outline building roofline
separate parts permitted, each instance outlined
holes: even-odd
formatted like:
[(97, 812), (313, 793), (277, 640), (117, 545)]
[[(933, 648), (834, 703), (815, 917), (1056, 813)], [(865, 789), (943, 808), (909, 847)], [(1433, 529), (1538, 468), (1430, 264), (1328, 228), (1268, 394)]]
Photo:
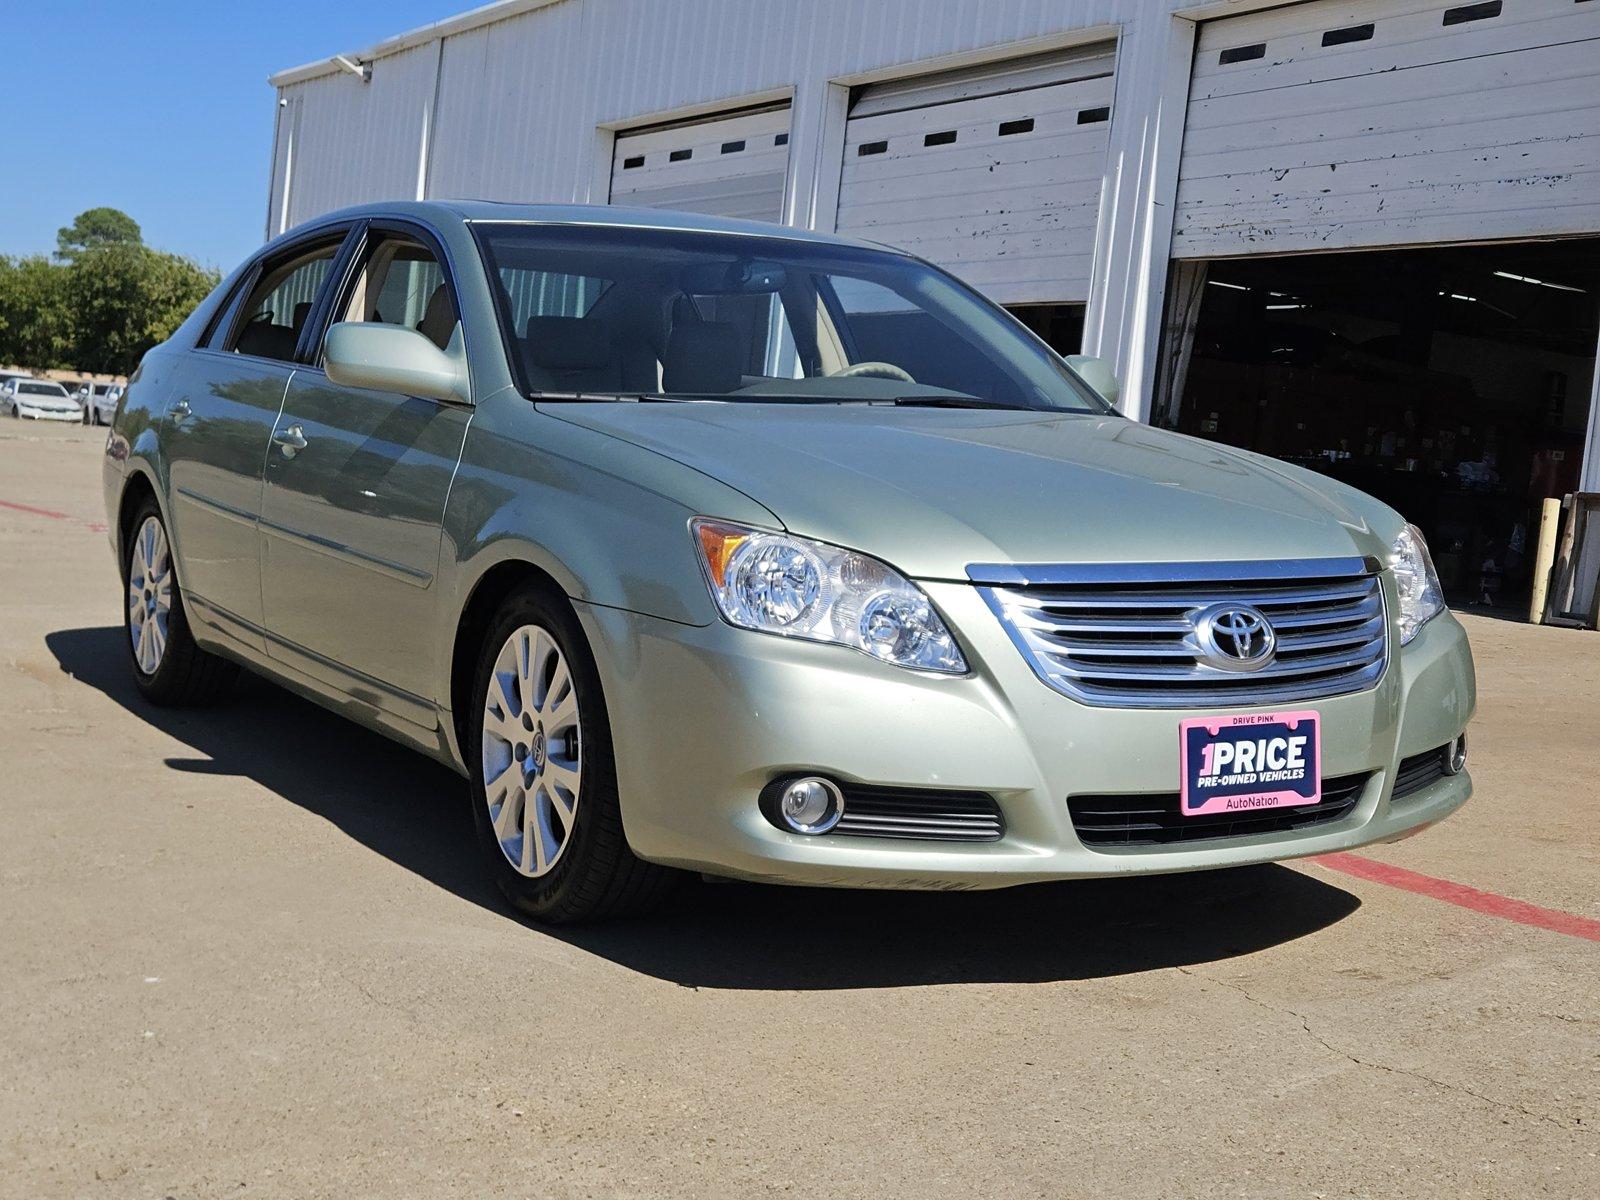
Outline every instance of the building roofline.
[(481, 6), (386, 39), (360, 52), (334, 55), (275, 73), (267, 79), (270, 85), (278, 89), (349, 69), (339, 59), (364, 64), (464, 32), (562, 2), (562, 0), (493, 0)]

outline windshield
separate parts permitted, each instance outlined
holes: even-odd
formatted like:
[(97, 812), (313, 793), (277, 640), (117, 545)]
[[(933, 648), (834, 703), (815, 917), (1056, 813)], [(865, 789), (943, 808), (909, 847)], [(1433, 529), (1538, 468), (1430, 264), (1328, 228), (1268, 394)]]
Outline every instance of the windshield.
[(918, 405), (1106, 413), (1112, 410), (1053, 352), (1001, 310), (949, 275), (902, 254), (786, 238), (594, 226), (480, 223), (475, 228), (521, 387), (531, 396), (708, 400), (727, 402)]
[(59, 385), (50, 383), (30, 382), (20, 382), (17, 390), (22, 394), (67, 398), (67, 392)]

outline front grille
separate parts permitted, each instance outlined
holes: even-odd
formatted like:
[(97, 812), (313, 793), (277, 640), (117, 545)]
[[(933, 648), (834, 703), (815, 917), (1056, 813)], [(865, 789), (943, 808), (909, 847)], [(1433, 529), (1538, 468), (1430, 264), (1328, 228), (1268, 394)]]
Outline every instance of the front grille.
[[(973, 566), (968, 572), (1037, 675), (1050, 686), (1083, 703), (1105, 707), (1195, 708), (1299, 702), (1362, 691), (1376, 684), (1386, 666), (1386, 623), (1378, 564), (1373, 559), (1349, 558), (1276, 562), (1033, 567)], [(1258, 670), (1227, 670), (1208, 664), (1200, 647), (1197, 617), (1207, 606), (1227, 602), (1249, 605), (1266, 617), (1277, 637), (1277, 654)]]
[(1401, 800), (1412, 796), (1445, 777), (1452, 746), (1448, 745), (1403, 759), (1399, 763), (1391, 796), (1391, 800)]
[(839, 785), (845, 800), (844, 814), (829, 835), (944, 841), (985, 842), (1001, 839), (1005, 826), (999, 806), (989, 794), (974, 792), (889, 788), (843, 783)]
[(1350, 814), (1370, 776), (1362, 774), (1322, 781), (1322, 801), (1318, 805), (1183, 817), (1179, 810), (1179, 793), (1084, 795), (1069, 796), (1068, 807), (1079, 840), (1089, 848), (1166, 844), (1296, 830), (1334, 822)]

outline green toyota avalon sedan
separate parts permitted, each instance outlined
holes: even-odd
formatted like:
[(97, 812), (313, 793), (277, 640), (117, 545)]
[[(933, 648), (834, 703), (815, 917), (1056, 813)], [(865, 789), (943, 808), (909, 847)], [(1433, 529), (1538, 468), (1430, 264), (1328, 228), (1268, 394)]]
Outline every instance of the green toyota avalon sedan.
[(1470, 795), (1464, 731), (1476, 703), (1472, 657), (1417, 532), (1387, 506), (1315, 473), (1122, 418), (1105, 364), (1059, 357), (1002, 310), (950, 275), (906, 253), (769, 225), (611, 208), (401, 203), (341, 210), (278, 238), (238, 269), (140, 367), (116, 412), (103, 471), (109, 528), (125, 591), (130, 667), (154, 704), (214, 700), (244, 665), (465, 775), (485, 866), (516, 907), (551, 923), (639, 911), (686, 871), (804, 885), (950, 889), (1237, 866), (1395, 840), (1446, 817)]

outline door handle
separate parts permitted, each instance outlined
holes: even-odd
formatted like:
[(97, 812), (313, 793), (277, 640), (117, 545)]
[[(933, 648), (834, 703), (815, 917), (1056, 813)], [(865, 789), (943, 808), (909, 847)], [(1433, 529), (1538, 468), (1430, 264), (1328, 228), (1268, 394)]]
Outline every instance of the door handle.
[(175, 424), (185, 420), (191, 415), (192, 411), (190, 404), (186, 399), (180, 399), (173, 404), (170, 410), (170, 417)]
[(308, 442), (299, 423), (274, 432), (272, 440), (279, 446), (284, 457), (292, 459), (301, 450), (307, 446)]

